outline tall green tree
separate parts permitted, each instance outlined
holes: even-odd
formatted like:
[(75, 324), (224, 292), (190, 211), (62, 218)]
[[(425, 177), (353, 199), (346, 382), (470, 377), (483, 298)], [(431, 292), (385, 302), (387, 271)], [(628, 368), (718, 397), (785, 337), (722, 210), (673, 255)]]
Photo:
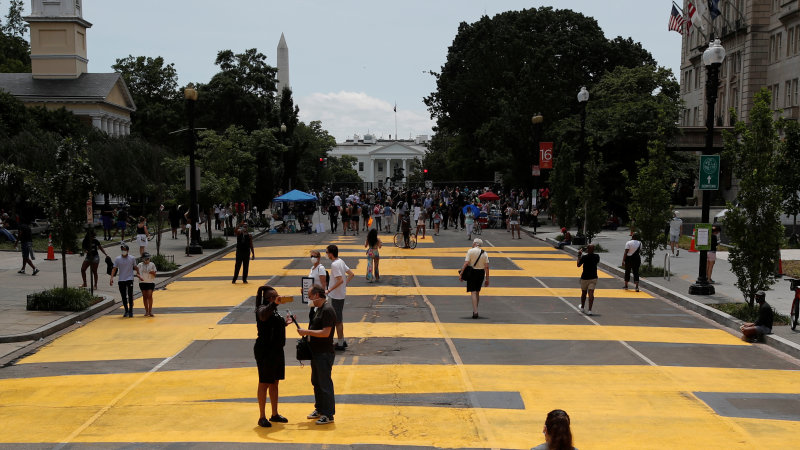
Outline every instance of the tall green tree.
[[(594, 19), (572, 11), (542, 7), (537, 9), (504, 12), (491, 18), (483, 17), (474, 23), (462, 23), (448, 53), (446, 62), (438, 73), (431, 72), (436, 79), (437, 90), (424, 99), (431, 115), (437, 121), (437, 132), (446, 134), (447, 146), (433, 145), (432, 152), (447, 151), (449, 173), (469, 173), (471, 178), (491, 179), (494, 171), (503, 172), (507, 181), (514, 186), (531, 184), (530, 166), (538, 160), (534, 144), (531, 117), (540, 111), (545, 118), (542, 136), (549, 136), (552, 124), (577, 112), (575, 97), (581, 85), (592, 86), (608, 71), (620, 64), (628, 64), (632, 67), (652, 63), (652, 56), (638, 45), (626, 39), (607, 40)], [(569, 143), (576, 145), (576, 139), (570, 138)]]
[(23, 8), (24, 8), (22, 0), (11, 0), (8, 12), (5, 18), (5, 23), (0, 28), (0, 73), (27, 73), (31, 72), (30, 47), (25, 38), (28, 26), (22, 17)]
[(750, 112), (749, 123), (737, 122), (732, 133), (724, 133), (725, 150), (722, 156), (731, 163), (734, 176), (739, 179), (739, 191), (736, 204), (729, 203), (723, 225), (732, 245), (729, 256), (732, 271), (737, 278), (736, 285), (752, 307), (755, 293), (760, 290), (766, 290), (773, 283), (779, 248), (784, 237), (784, 230), (780, 221), (782, 197), (778, 171), (780, 163), (781, 145), (770, 106), (772, 94), (765, 88), (755, 95), (753, 107)]
[(276, 92), (276, 79), (277, 69), (267, 64), (265, 55), (252, 48), (236, 54), (231, 49), (218, 52), (215, 63), (221, 70), (206, 84), (198, 85), (199, 97), (197, 108), (198, 114), (198, 126), (210, 128), (222, 132), (232, 125), (239, 126), (248, 131), (270, 126), (280, 126), (273, 114)]
[(53, 231), (53, 244), (61, 250), (63, 289), (67, 288), (66, 252), (75, 246), (80, 233), (86, 225), (86, 214), (85, 205), (96, 185), (91, 166), (88, 160), (85, 142), (77, 141), (71, 138), (66, 138), (55, 154), (56, 170), (46, 172), (34, 186), (36, 199), (41, 206), (47, 210)]
[(671, 219), (672, 215), (670, 200), (670, 181), (668, 177), (664, 177), (664, 169), (667, 159), (662, 141), (655, 140), (650, 143), (649, 158), (637, 161), (638, 173), (634, 182), (629, 184), (628, 189), (630, 196), (630, 216), (639, 234), (642, 245), (642, 253), (645, 257), (646, 265), (652, 267), (655, 251), (666, 246), (667, 238), (664, 232), (667, 222)]
[(551, 190), (551, 195), (550, 204), (548, 208), (550, 212), (556, 216), (556, 221), (560, 227), (570, 227), (575, 223), (577, 198), (576, 179), (576, 174), (577, 164), (575, 158), (575, 151), (568, 145), (563, 145), (555, 151), (554, 162), (554, 168), (551, 173), (549, 179)]
[(780, 173), (779, 178), (782, 190), (782, 204), (784, 212), (788, 215), (793, 216), (792, 238), (794, 246), (798, 244), (797, 239), (797, 215), (800, 214), (800, 123), (790, 120), (784, 123), (785, 139), (781, 154), (781, 160), (779, 164), (779, 169)]
[(585, 234), (582, 228), (579, 233), (584, 234), (587, 243), (591, 243), (596, 235), (601, 231), (602, 227), (606, 222), (607, 214), (605, 208), (605, 202), (602, 197), (603, 193), (601, 181), (601, 174), (603, 166), (603, 157), (593, 150), (589, 156), (588, 161), (584, 168), (584, 177), (583, 184), (578, 192), (578, 204), (579, 208), (576, 212), (579, 224), (583, 223), (585, 217)]
[(166, 64), (164, 58), (159, 56), (154, 58), (150, 57), (129, 55), (128, 57), (117, 59), (111, 69), (122, 74), (137, 108), (131, 115), (133, 134), (138, 134), (153, 142), (174, 142), (176, 146), (181, 144), (180, 136), (173, 138), (169, 134), (185, 125), (185, 117), (183, 109), (183, 96), (178, 87), (178, 75), (173, 63)]

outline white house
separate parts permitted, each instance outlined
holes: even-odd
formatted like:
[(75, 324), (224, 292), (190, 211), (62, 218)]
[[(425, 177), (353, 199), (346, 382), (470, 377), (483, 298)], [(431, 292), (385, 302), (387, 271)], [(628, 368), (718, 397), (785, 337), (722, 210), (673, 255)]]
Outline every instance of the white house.
[(376, 139), (373, 135), (367, 134), (362, 139), (357, 134), (351, 139), (347, 139), (344, 143), (340, 143), (327, 154), (332, 157), (351, 156), (357, 159), (354, 167), (365, 184), (366, 189), (384, 186), (394, 174), (396, 169), (403, 169), (403, 182), (405, 182), (412, 168), (413, 159), (422, 161), (428, 149), (429, 136), (419, 136), (414, 140), (390, 140)]

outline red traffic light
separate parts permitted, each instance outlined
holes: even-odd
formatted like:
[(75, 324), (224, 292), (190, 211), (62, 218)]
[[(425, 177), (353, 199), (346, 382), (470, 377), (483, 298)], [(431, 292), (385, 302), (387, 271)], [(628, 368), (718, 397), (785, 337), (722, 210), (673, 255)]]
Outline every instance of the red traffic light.
[(320, 157), (319, 160), (321, 162), (325, 161), (324, 160), (324, 158)]
[(428, 173), (428, 169), (424, 169), (423, 172), (427, 174)]

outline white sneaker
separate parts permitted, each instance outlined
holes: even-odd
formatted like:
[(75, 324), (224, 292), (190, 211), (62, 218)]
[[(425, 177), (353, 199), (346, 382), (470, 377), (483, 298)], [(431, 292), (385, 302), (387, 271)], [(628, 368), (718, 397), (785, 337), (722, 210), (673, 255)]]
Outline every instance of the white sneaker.
[(594, 315), (593, 314), (591, 310), (587, 310), (586, 313), (586, 315), (590, 316)]
[(580, 312), (583, 313), (584, 313), (584, 307), (580, 305), (578, 305), (579, 309)]

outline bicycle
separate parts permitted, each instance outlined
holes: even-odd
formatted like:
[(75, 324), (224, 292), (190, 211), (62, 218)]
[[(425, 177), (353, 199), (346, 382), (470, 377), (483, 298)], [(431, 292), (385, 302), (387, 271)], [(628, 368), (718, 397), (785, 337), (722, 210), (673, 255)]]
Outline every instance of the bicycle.
[(253, 230), (257, 230), (260, 232), (264, 232), (269, 230), (269, 221), (264, 217), (260, 215), (254, 218), (252, 214), (246, 221), (248, 227)]
[(482, 233), (482, 226), (480, 222), (479, 221), (475, 221), (473, 224), (473, 228), (472, 233), (474, 235), (481, 235)]
[[(405, 248), (405, 239), (403, 233), (397, 233), (394, 237), (394, 245), (399, 248)], [(417, 240), (415, 234), (409, 234), (409, 243), (408, 248), (414, 249), (417, 245)]]
[(792, 304), (790, 314), (790, 325), (792, 330), (795, 330), (798, 324), (798, 318), (800, 315), (800, 279), (786, 278), (790, 283), (790, 290), (794, 291), (795, 295)]

